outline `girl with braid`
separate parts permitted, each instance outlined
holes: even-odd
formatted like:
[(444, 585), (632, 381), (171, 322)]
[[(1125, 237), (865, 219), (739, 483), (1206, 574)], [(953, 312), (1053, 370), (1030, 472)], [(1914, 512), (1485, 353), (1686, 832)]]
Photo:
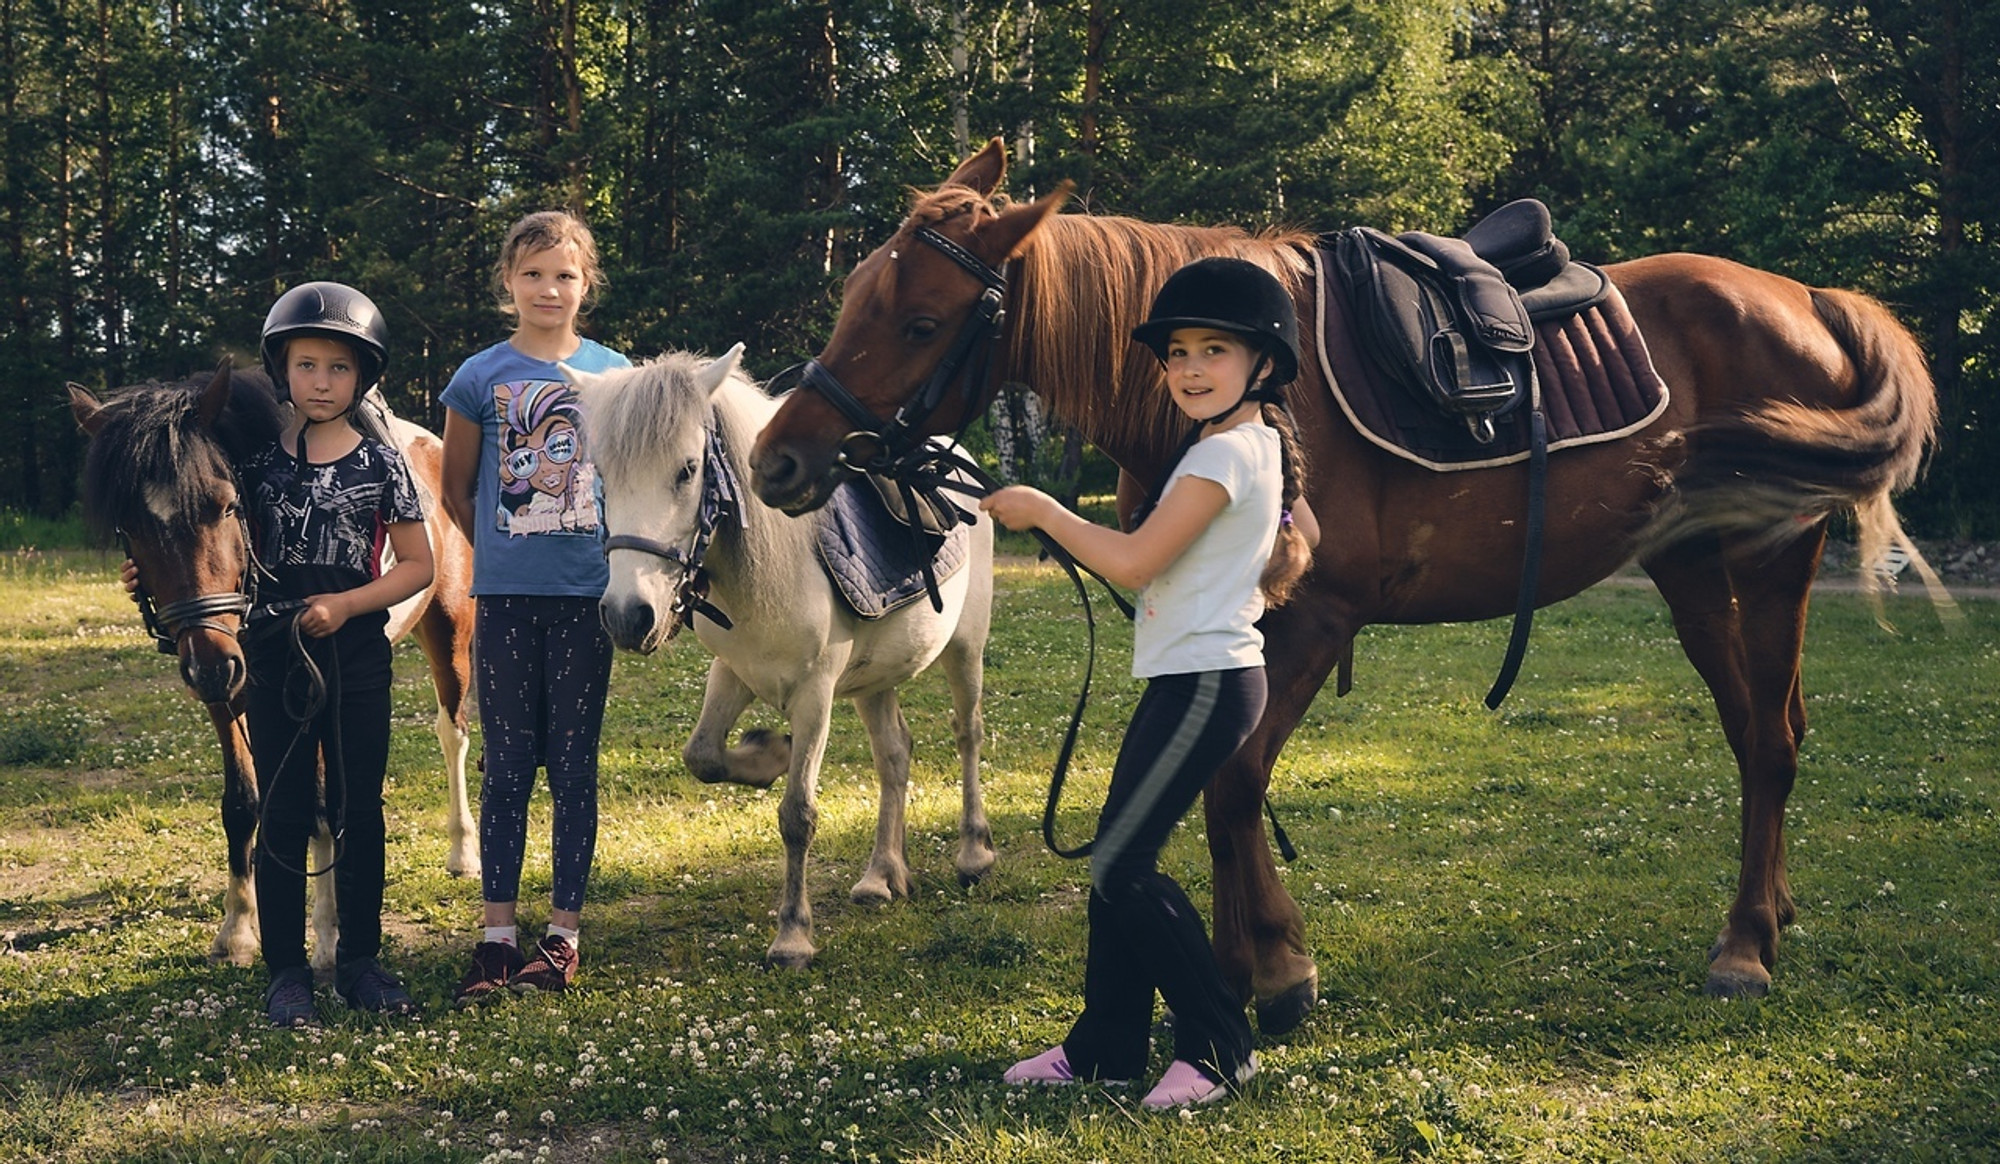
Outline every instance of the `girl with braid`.
[(991, 494), (981, 506), (1010, 530), (1043, 529), (1079, 560), (1116, 583), (1140, 589), (1132, 672), (1147, 683), (1121, 746), (1093, 843), (1083, 1010), (1061, 1043), (1008, 1069), (1008, 1083), (1124, 1082), (1146, 1071), (1155, 992), (1174, 1013), (1174, 1058), (1142, 1104), (1159, 1111), (1215, 1102), (1252, 1077), (1257, 1067), (1243, 1005), (1218, 968), (1202, 919), (1180, 886), (1156, 866), (1163, 845), (1223, 761), (1246, 739), (1263, 711), (1266, 695), (1259, 616), (1284, 600), (1309, 565), (1318, 527), (1301, 495), (1303, 458), (1280, 390), (1296, 376), (1299, 354), (1294, 302), (1275, 277), (1243, 259), (1213, 258), (1190, 263), (1168, 279), (1134, 338), (1159, 356), (1175, 406), (1195, 424), (1175, 465), (1130, 533), (1095, 525), (1035, 489), (1015, 485)]

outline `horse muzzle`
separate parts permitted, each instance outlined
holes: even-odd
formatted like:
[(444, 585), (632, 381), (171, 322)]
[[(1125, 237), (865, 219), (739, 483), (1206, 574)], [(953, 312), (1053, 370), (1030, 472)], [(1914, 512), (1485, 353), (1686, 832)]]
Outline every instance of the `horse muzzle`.
[(188, 689), (204, 704), (227, 703), (239, 696), (247, 680), (247, 664), (235, 639), (217, 632), (195, 630), (182, 634), (178, 652), (180, 677)]
[(617, 648), (650, 655), (678, 629), (678, 617), (670, 613), (664, 620), (651, 602), (639, 597), (606, 595), (600, 602), (600, 623)]

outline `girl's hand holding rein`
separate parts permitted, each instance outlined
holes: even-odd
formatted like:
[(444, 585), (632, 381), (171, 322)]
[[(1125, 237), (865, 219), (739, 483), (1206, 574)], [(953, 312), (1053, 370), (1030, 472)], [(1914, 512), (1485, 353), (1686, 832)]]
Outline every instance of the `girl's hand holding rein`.
[(1187, 475), (1174, 483), (1140, 528), (1128, 533), (1094, 524), (1064, 507), (1050, 495), (1026, 486), (1007, 486), (982, 500), (981, 509), (1012, 530), (1042, 529), (1080, 562), (1116, 585), (1139, 590), (1172, 565), (1228, 503), (1228, 493), (1219, 483)]

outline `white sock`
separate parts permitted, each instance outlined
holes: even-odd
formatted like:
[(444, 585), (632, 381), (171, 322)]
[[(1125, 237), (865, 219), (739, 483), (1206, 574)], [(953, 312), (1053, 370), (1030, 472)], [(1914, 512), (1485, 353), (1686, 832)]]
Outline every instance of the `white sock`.
[(573, 950), (577, 950), (579, 943), (579, 930), (559, 926), (552, 923), (547, 928), (548, 935), (561, 937), (566, 940)]
[(512, 947), (518, 947), (517, 932), (518, 927), (514, 925), (485, 927), (483, 941), (491, 943), (496, 942)]

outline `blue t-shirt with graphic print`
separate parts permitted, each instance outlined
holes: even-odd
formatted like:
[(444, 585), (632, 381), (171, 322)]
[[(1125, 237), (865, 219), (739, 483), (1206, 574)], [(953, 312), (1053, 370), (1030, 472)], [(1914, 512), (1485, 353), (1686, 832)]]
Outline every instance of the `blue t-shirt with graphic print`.
[[(554, 362), (532, 358), (504, 340), (470, 358), (456, 372), (441, 398), (443, 405), (481, 426), (482, 440), (477, 476), (472, 595), (601, 596), (609, 578), (603, 551), (601, 487), (584, 444), (577, 399)], [(592, 373), (631, 365), (623, 355), (585, 338), (563, 364)]]

